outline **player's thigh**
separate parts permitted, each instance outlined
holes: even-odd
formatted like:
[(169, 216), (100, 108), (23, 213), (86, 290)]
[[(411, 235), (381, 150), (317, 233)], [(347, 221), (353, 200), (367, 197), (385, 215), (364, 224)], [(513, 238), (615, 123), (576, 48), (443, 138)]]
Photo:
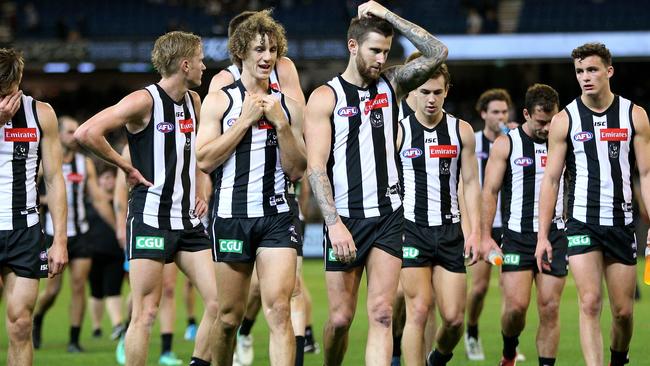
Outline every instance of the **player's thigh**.
[(283, 248), (265, 247), (259, 249), (256, 259), (256, 266), (260, 285), (260, 289), (263, 303), (266, 305), (279, 299), (289, 299), (295, 284), (296, 262), (296, 250), (293, 248)]
[(217, 288), (217, 296), (220, 313), (243, 313), (245, 309), (246, 301), (241, 299), (247, 299), (248, 297), (251, 276), (253, 269), (253, 263), (218, 262), (214, 264)]
[(162, 289), (163, 275), (164, 271), (163, 266), (163, 261), (161, 260), (148, 259), (144, 258), (140, 259), (130, 259), (130, 266), (129, 279), (134, 306), (146, 297), (153, 297), (156, 303), (159, 301)]
[(492, 266), (490, 263), (483, 261), (479, 261), (469, 268), (471, 275), (471, 281), (474, 287), (475, 286), (487, 287), (489, 283), (491, 274)]
[(355, 311), (358, 298), (359, 285), (363, 272), (363, 267), (355, 267), (347, 271), (330, 270), (325, 272), (330, 317), (345, 312), (345, 316), (354, 316)]
[(433, 290), (432, 277), (432, 267), (428, 266), (423, 267), (406, 267), (401, 269), (400, 278), (400, 283), (403, 293), (402, 292), (404, 299), (410, 301), (417, 300), (421, 302), (431, 302)]
[(78, 281), (85, 282), (89, 275), (91, 268), (92, 262), (91, 258), (77, 258), (69, 261), (70, 273), (70, 278), (72, 282)]
[(502, 293), (502, 300), (506, 308), (520, 308), (527, 309), (530, 300), (534, 275), (532, 270), (523, 270), (519, 271), (502, 271), (500, 278), (500, 285)]
[(535, 276), (535, 283), (537, 290), (537, 303), (541, 306), (552, 305), (558, 308), (566, 280), (566, 276), (557, 276), (541, 273), (537, 273)]
[(216, 299), (216, 282), (215, 269), (210, 251), (209, 249), (194, 252), (184, 251), (177, 252), (176, 261), (178, 266), (188, 279), (190, 283), (196, 287), (204, 300), (210, 298)]
[(373, 306), (388, 304), (392, 306), (398, 286), (402, 264), (402, 259), (379, 248), (373, 247), (370, 252), (367, 262), (368, 292), (368, 311), (372, 310)]
[(575, 281), (579, 296), (582, 298), (585, 296), (592, 296), (600, 298), (602, 292), (601, 287), (604, 265), (603, 255), (601, 251), (596, 250), (585, 253), (573, 255), (569, 256), (569, 265)]
[(464, 313), (467, 294), (467, 278), (466, 273), (452, 272), (439, 265), (434, 267), (433, 271), (432, 280), (434, 287), (435, 298), (441, 315), (443, 319), (452, 319), (458, 316), (462, 317)]
[(7, 316), (8, 319), (15, 319), (27, 315), (32, 316), (38, 293), (38, 284), (39, 280), (34, 278), (19, 277), (14, 272), (8, 272), (3, 277)]
[(616, 314), (620, 312), (625, 313), (631, 313), (633, 305), (636, 288), (636, 266), (632, 265), (627, 265), (620, 263), (609, 263), (605, 265), (605, 278), (609, 296), (610, 304), (613, 313)]

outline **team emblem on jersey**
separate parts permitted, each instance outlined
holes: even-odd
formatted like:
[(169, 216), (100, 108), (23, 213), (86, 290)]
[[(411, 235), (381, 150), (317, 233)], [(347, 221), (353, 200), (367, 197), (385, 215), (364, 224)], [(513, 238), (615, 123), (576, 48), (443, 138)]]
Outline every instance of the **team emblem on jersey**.
[(611, 142), (608, 142), (608, 152), (609, 158), (614, 159), (618, 159), (619, 155), (620, 148), (618, 143), (609, 141)]
[(429, 158), (456, 158), (458, 155), (458, 145), (430, 145), (429, 148)]
[(159, 132), (166, 133), (172, 132), (174, 129), (174, 124), (166, 122), (159, 122), (156, 127)]
[(192, 118), (188, 119), (179, 120), (179, 128), (181, 133), (190, 133), (194, 131), (194, 126)]
[(588, 131), (582, 131), (577, 133), (573, 136), (573, 139), (578, 142), (586, 142), (592, 139), (594, 134)]
[(534, 160), (532, 158), (526, 157), (521, 157), (514, 160), (514, 164), (518, 165), (519, 166), (526, 167), (534, 164)]
[(337, 112), (337, 114), (342, 117), (351, 117), (356, 116), (359, 112), (358, 108), (355, 106), (347, 106), (340, 108)]
[(84, 176), (81, 174), (74, 172), (70, 172), (72, 173), (67, 174), (66, 179), (70, 182), (75, 184), (79, 184), (80, 183), (84, 180)]
[(266, 146), (278, 146), (278, 140), (277, 135), (275, 132), (275, 130), (272, 130), (267, 133)]
[(191, 139), (190, 137), (186, 137), (184, 148), (184, 150), (189, 151), (191, 148)]
[(628, 137), (628, 128), (611, 128), (607, 129), (600, 129), (600, 141), (627, 141)]
[(389, 104), (388, 101), (387, 93), (380, 93), (382, 94), (377, 94), (374, 99), (370, 100), (368, 100), (365, 104), (364, 112), (367, 114), (372, 110), (388, 107)]
[(37, 142), (38, 138), (36, 128), (6, 128), (4, 131), (4, 140), (8, 142)]
[(22, 145), (16, 145), (14, 148), (14, 159), (17, 160), (23, 160), (27, 159), (27, 147)]
[(439, 174), (445, 176), (450, 175), (450, 161), (446, 160), (441, 160), (439, 166)]
[(407, 149), (402, 152), (402, 156), (405, 158), (412, 159), (419, 157), (422, 155), (422, 150), (418, 148), (411, 148)]
[(373, 110), (371, 113), (370, 118), (370, 122), (372, 126), (376, 128), (380, 128), (384, 126), (383, 113), (379, 110)]

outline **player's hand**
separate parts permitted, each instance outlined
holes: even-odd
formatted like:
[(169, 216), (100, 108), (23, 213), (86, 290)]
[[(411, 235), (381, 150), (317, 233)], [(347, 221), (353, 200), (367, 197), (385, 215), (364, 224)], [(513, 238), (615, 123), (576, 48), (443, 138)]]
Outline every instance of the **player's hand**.
[(464, 246), (464, 258), (469, 260), (466, 266), (472, 266), (478, 261), (479, 257), (479, 234), (471, 234), (465, 241)]
[(132, 167), (127, 171), (126, 169), (125, 172), (126, 176), (128, 185), (131, 187), (135, 187), (136, 185), (141, 184), (147, 187), (152, 187), (153, 185), (151, 182), (147, 181), (137, 169), (133, 167)]
[(537, 268), (541, 274), (543, 270), (549, 271), (551, 270), (552, 256), (552, 247), (550, 241), (546, 238), (538, 238), (535, 252), (535, 256), (537, 264)]
[(356, 246), (352, 237), (349, 231), (341, 221), (338, 218), (336, 223), (328, 226), (327, 234), (329, 237), (331, 243), (335, 258), (339, 261), (345, 264), (352, 263), (356, 258)]
[(59, 235), (54, 237), (54, 240), (52, 245), (48, 251), (48, 277), (51, 278), (55, 277), (57, 275), (62, 273), (68, 261), (67, 242), (67, 237), (62, 237)]
[(0, 124), (3, 125), (9, 121), (13, 117), (20, 107), (21, 103), (21, 97), (23, 93), (20, 89), (10, 94), (0, 97)]
[(241, 113), (238, 119), (242, 121), (246, 121), (248, 126), (251, 126), (257, 123), (263, 115), (264, 111), (263, 106), (263, 102), (262, 97), (251, 93), (245, 92)]
[(194, 211), (196, 216), (199, 218), (201, 218), (206, 215), (208, 210), (208, 206), (205, 200), (197, 197)]
[(267, 121), (273, 125), (276, 130), (282, 127), (286, 124), (288, 124), (288, 121), (285, 115), (284, 111), (281, 106), (280, 100), (272, 95), (267, 95), (262, 98), (262, 102), (264, 113), (265, 118), (266, 116)]
[(358, 18), (362, 19), (361, 18), (373, 16), (383, 19), (385, 19), (386, 15), (389, 11), (385, 7), (374, 1), (368, 1), (358, 6)]

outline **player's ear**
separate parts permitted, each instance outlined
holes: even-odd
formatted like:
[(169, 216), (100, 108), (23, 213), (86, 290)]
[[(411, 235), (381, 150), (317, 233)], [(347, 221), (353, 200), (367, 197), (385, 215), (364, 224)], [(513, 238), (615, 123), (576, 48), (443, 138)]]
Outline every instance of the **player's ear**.
[(355, 57), (358, 51), (359, 44), (356, 39), (351, 39), (353, 38), (349, 39), (347, 44), (349, 52)]

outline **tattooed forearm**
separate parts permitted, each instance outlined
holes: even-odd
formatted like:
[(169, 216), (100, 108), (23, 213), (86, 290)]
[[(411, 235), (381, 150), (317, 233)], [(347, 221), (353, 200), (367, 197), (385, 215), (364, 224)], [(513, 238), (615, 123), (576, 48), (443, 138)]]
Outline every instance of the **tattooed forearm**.
[(331, 186), (331, 184), (327, 175), (324, 170), (314, 170), (310, 169), (308, 172), (308, 176), (312, 189), (312, 190), (320, 208), (325, 221), (326, 225), (331, 225), (335, 224), (338, 217), (335, 206)]
[(446, 60), (448, 53), (448, 49), (445, 44), (422, 28), (398, 16), (391, 12), (386, 13), (386, 20), (392, 24), (397, 30), (413, 43), (416, 48), (422, 53), (422, 56), (404, 65), (387, 70), (386, 74), (396, 88), (399, 97), (406, 95), (409, 91), (413, 90), (425, 82), (442, 63)]

